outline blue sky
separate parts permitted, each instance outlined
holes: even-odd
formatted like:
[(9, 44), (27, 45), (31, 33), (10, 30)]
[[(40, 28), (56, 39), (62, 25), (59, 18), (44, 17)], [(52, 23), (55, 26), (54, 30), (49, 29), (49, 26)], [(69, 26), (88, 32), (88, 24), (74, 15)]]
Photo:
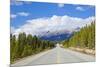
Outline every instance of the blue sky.
[[(95, 6), (85, 5), (68, 4), (64, 4), (52, 3), (34, 2), (11, 2), (11, 6), (10, 4), (11, 10), (11, 14), (10, 12), (11, 16), (10, 18), (11, 20), (11, 24), (10, 22), (11, 28), (12, 26), (14, 30), (16, 29), (19, 33), (19, 28), (21, 32), (23, 28), (25, 29), (24, 32), (26, 32), (27, 26), (29, 29), (28, 24), (30, 27), (30, 23), (33, 23), (31, 24), (35, 23), (31, 28), (32, 28), (32, 29), (31, 33), (33, 31), (39, 30), (37, 29), (42, 27), (41, 26), (44, 27), (45, 23), (46, 24), (49, 25), (47, 28), (46, 26), (46, 29), (50, 30), (52, 29), (48, 29), (48, 27), (53, 28), (54, 25), (56, 27), (60, 27), (59, 30), (62, 26), (64, 31), (66, 28), (62, 25), (63, 26), (58, 25), (58, 23), (67, 24), (65, 25), (69, 24), (70, 25), (69, 27), (71, 26), (71, 31), (72, 29), (72, 28), (81, 27), (83, 27), (81, 26), (85, 24), (81, 23), (81, 21), (82, 23), (85, 19), (87, 23), (87, 20), (93, 19), (94, 16), (95, 18)], [(78, 25), (79, 26), (73, 25), (72, 26), (71, 23), (73, 24), (72, 22), (76, 22), (75, 21), (78, 23), (74, 23)], [(53, 25), (53, 24), (50, 26), (50, 20), (51, 22), (52, 23), (56, 23)], [(37, 27), (37, 24), (39, 24), (41, 25), (39, 28), (39, 25)], [(41, 32), (44, 32), (45, 28), (41, 29), (44, 30)], [(43, 23), (44, 23), (44, 25), (42, 25), (40, 24)], [(33, 29), (32, 27), (34, 26), (35, 26)], [(27, 30), (27, 31), (31, 31), (29, 30), (31, 29)], [(32, 30), (34, 29), (36, 29), (36, 30)], [(56, 28), (55, 30), (57, 30)], [(35, 21), (37, 22), (34, 22)], [(67, 22), (69, 23), (66, 23)]]
[[(22, 12), (29, 13), (29, 15), (27, 16), (19, 16), (15, 18), (12, 18), (11, 21), (11, 26), (18, 27), (23, 24), (24, 24), (26, 20), (31, 19), (39, 18), (44, 17), (51, 17), (53, 15), (61, 16), (66, 15), (74, 17), (85, 18), (92, 16), (95, 16), (95, 7), (94, 6), (84, 5), (79, 5), (65, 4), (64, 5), (63, 4), (60, 4), (63, 5), (64, 6), (62, 6), (60, 8), (59, 4), (55, 3), (48, 3), (34, 2), (28, 4), (23, 2), (23, 4), (19, 5), (11, 5), (11, 14), (16, 14)], [(81, 9), (76, 9), (79, 7)]]

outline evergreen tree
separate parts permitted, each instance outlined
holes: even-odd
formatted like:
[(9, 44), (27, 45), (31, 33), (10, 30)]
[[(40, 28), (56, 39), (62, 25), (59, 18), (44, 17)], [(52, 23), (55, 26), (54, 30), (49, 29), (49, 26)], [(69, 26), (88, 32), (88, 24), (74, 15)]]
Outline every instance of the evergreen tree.
[(40, 38), (36, 36), (32, 36), (31, 34), (26, 35), (25, 33), (20, 33), (16, 39), (16, 36), (11, 34), (10, 36), (10, 40), (11, 44), (10, 45), (11, 49), (10, 47), (11, 56), (10, 54), (11, 59), (11, 63), (20, 58), (34, 54), (38, 53), (46, 49), (50, 49), (55, 47), (53, 42), (45, 40), (41, 40)]
[(74, 32), (74, 35), (70, 38), (69, 39), (62, 42), (64, 47), (77, 47), (82, 48), (95, 49), (95, 22), (92, 22), (91, 25), (87, 25), (84, 27), (79, 30), (81, 31)]

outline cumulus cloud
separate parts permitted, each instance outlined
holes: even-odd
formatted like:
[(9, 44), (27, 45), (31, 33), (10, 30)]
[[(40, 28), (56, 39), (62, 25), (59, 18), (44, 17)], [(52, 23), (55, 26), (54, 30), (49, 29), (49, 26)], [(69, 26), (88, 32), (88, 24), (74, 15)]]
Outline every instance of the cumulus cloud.
[(75, 10), (84, 11), (84, 8), (79, 6), (75, 8), (77, 9)]
[(96, 18), (92, 17), (89, 17), (84, 19), (80, 18), (67, 16), (68, 15), (62, 16), (58, 16), (54, 15), (54, 16), (46, 18), (41, 18), (28, 20), (27, 19), (26, 24), (23, 25), (14, 31), (14, 34), (17, 35), (21, 32), (25, 32), (26, 34), (30, 34), (40, 36), (48, 35), (58, 33), (62, 33), (73, 32), (76, 28), (80, 28), (86, 25), (87, 24), (88, 26), (91, 22), (92, 21)]
[(59, 5), (58, 3), (58, 7), (64, 7), (64, 4), (60, 3)]

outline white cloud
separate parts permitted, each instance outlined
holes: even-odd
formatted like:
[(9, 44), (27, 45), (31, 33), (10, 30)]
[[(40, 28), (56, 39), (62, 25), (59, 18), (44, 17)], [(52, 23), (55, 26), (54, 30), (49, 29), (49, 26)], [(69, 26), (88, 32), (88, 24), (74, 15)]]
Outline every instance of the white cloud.
[(12, 18), (12, 19), (17, 17), (17, 15), (16, 14), (12, 14), (11, 13), (10, 18)]
[(16, 13), (20, 16), (28, 16), (30, 14), (26, 12), (18, 12), (20, 13)]
[(82, 7), (78, 7), (80, 6), (76, 7), (76, 10), (82, 11), (86, 10)]
[(12, 33), (14, 33), (16, 29), (13, 27), (10, 28), (10, 33), (14, 34)]
[(11, 18), (13, 19), (17, 17), (18, 16), (25, 16), (26, 17), (30, 15), (28, 12), (19, 12), (15, 14), (11, 14), (10, 17)]
[(20, 1), (12, 0), (10, 0), (11, 5), (17, 5), (15, 6), (23, 5), (24, 2)]
[(10, 4), (13, 5), (20, 6), (24, 4), (31, 4), (33, 2), (26, 1), (14, 0), (10, 0)]
[(59, 5), (58, 3), (58, 7), (64, 7), (64, 4), (60, 3)]
[(92, 17), (89, 17), (85, 19), (74, 17), (66, 16), (68, 15), (62, 16), (58, 16), (54, 15), (54, 16), (47, 18), (41, 18), (29, 20), (27, 20), (27, 23), (23, 25), (17, 29), (16, 29), (14, 34), (17, 35), (21, 32), (25, 32), (27, 34), (37, 35), (41, 36), (53, 34), (60, 33), (72, 32), (73, 31), (77, 28), (80, 28), (86, 25), (87, 23), (87, 25), (91, 23), (91, 21), (92, 21), (96, 18)]

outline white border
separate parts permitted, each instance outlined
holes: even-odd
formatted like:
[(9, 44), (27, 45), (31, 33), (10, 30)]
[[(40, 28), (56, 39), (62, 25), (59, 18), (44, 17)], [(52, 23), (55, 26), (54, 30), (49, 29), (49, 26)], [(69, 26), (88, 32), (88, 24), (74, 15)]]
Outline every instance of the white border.
[(16, 0), (19, 1), (33, 1), (40, 2), (44, 2), (57, 3), (66, 3), (73, 4), (77, 4), (90, 5), (95, 5), (95, 0)]
[[(10, 6), (9, 1), (10, 0), (0, 0), (0, 67), (9, 67), (9, 58), (10, 60), (9, 56), (10, 52), (9, 49), (10, 51), (9, 47), (10, 49), (9, 44), (10, 46), (9, 38), (10, 27), (9, 23), (10, 25), (9, 20), (10, 20), (9, 15), (10, 14), (9, 9), (9, 4)], [(86, 4), (90, 3), (88, 4), (93, 5), (96, 3), (93, 2), (97, 1), (96, 4), (97, 10), (96, 13), (96, 54), (97, 52), (96, 59), (97, 59), (95, 63), (94, 62), (84, 63), (75, 63), (71, 64), (73, 63), (69, 64), (62, 64), (48, 65), (39, 65), (42, 67), (52, 67), (50, 66), (55, 67), (55, 66), (60, 67), (67, 67), (65, 66), (70, 67), (81, 67), (79, 66), (84, 67), (98, 67), (100, 62), (100, 4), (99, 0), (84, 0), (85, 1), (84, 4)], [(35, 0), (33, 1), (44, 1), (48, 2), (46, 1), (50, 2), (51, 1), (51, 2), (55, 1), (57, 3), (67, 3), (65, 2), (69, 3), (66, 1), (70, 1), (71, 5), (72, 3), (71, 1), (73, 0)], [(74, 0), (73, 1), (73, 3), (74, 3), (78, 2), (76, 3), (83, 4), (82, 1), (82, 0), (76, 0), (78, 1)], [(38, 65), (37, 67), (39, 67)]]
[(9, 5), (10, 5), (9, 0), (0, 0), (0, 67), (5, 67), (9, 66), (9, 61), (10, 57), (9, 59), (10, 55), (9, 57), (10, 53), (9, 49), (10, 47), (9, 34), (10, 30), (8, 29), (10, 29), (9, 22), (10, 18), (9, 20), (9, 13), (10, 15), (9, 8), (10, 8)]

